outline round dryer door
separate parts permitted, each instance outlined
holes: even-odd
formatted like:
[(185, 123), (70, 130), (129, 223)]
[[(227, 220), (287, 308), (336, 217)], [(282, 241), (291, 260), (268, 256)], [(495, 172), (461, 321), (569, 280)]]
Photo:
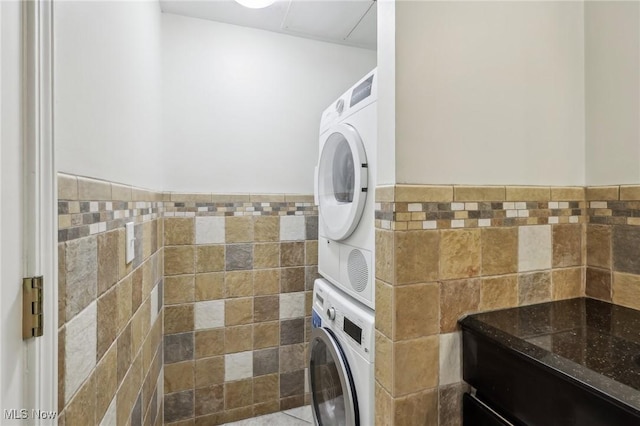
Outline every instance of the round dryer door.
[(356, 393), (352, 375), (343, 351), (333, 332), (326, 328), (314, 328), (311, 337), (308, 374), (312, 403), (312, 410), (317, 426), (359, 426), (359, 414)]
[(358, 224), (364, 208), (368, 191), (367, 162), (364, 146), (358, 133), (351, 125), (341, 124), (331, 130), (323, 146), (318, 167), (318, 193), (319, 213), (324, 223), (325, 236), (336, 241), (345, 239), (352, 233)]

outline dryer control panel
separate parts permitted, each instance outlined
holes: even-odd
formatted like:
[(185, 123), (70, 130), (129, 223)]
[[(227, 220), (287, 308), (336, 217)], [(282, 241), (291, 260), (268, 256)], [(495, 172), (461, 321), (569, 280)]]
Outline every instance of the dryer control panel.
[(323, 279), (317, 279), (314, 285), (312, 316), (313, 327), (325, 327), (331, 330), (340, 337), (340, 341), (354, 350), (371, 363), (374, 359), (374, 326), (375, 322), (374, 311), (337, 289)]

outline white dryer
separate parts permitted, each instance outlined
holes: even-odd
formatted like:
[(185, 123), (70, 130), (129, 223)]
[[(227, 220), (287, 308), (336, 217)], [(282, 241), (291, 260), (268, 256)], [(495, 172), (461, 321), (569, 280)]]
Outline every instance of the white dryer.
[(311, 406), (316, 426), (369, 426), (374, 424), (374, 366), (374, 346), (375, 338), (374, 311), (363, 305), (322, 279), (317, 279), (314, 284), (312, 312), (312, 330), (308, 353), (308, 380), (311, 396)]
[(323, 112), (320, 125), (320, 151), (315, 180), (315, 198), (319, 213), (318, 246), (318, 272), (326, 279), (369, 307), (375, 310), (374, 285), (374, 268), (375, 240), (374, 225), (377, 134), (377, 76), (375, 68)]

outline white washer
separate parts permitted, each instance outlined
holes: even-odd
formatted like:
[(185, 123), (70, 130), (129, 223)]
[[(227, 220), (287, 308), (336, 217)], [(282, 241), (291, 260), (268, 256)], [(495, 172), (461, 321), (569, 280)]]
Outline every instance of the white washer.
[(322, 279), (317, 279), (314, 284), (312, 312), (312, 331), (309, 345), (308, 380), (311, 396), (311, 403), (315, 424), (321, 426), (368, 426), (374, 424), (374, 311), (363, 305)]
[(318, 250), (318, 272), (326, 279), (369, 307), (375, 310), (374, 285), (374, 272), (375, 236), (374, 232), (375, 206), (375, 188), (377, 144), (377, 77), (375, 68), (323, 112), (320, 125), (320, 152), (315, 181), (315, 199), (319, 209)]

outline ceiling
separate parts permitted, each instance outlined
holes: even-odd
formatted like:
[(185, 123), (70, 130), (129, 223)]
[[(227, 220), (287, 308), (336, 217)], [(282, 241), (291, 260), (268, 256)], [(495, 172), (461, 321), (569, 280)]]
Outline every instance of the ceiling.
[(159, 0), (163, 12), (243, 26), (262, 29), (290, 35), (374, 50), (377, 44), (377, 9), (375, 0), (278, 0), (270, 6), (262, 9), (252, 9), (244, 7), (232, 0)]

